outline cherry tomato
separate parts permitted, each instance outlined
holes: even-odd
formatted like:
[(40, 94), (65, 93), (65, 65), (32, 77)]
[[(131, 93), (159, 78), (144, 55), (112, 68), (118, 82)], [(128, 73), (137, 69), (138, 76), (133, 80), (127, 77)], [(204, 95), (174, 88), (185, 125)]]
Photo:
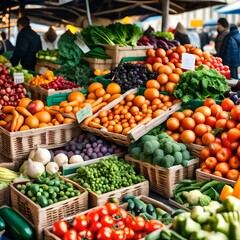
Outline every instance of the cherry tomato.
[(152, 219), (148, 221), (147, 220), (145, 227), (145, 229), (146, 233), (150, 233), (154, 231), (163, 227), (163, 225), (160, 221)]
[(52, 232), (57, 236), (61, 238), (68, 230), (68, 225), (66, 221), (62, 220), (58, 221), (56, 221), (53, 226)]
[(134, 217), (134, 218), (131, 224), (132, 224), (132, 229), (135, 231), (142, 231), (145, 227), (145, 222), (144, 218), (140, 216), (138, 216)]
[(125, 218), (126, 219), (128, 215), (127, 211), (122, 208), (119, 208), (119, 210), (117, 214), (113, 214), (112, 216), (115, 222), (119, 221), (120, 220), (124, 220), (125, 222)]
[(97, 240), (111, 240), (112, 238), (112, 229), (108, 227), (105, 227), (101, 228), (97, 235)]
[(124, 230), (126, 237), (127, 240), (133, 239), (135, 235), (135, 234), (132, 228), (126, 227), (125, 226)]
[(110, 227), (110, 228), (114, 225), (114, 221), (112, 217), (108, 215), (102, 217), (100, 223), (101, 221), (102, 226), (106, 227)]
[(98, 222), (100, 219), (100, 212), (103, 210), (98, 209), (100, 210), (90, 210), (87, 214), (87, 216), (86, 214), (88, 220), (89, 220), (90, 223), (94, 222)]
[(106, 204), (105, 205), (108, 211), (109, 215), (117, 214), (119, 211), (119, 210), (118, 206), (114, 203), (109, 202)]
[(77, 231), (76, 230), (72, 228), (73, 229), (68, 230), (63, 236), (62, 240), (73, 240), (77, 239)]
[(96, 221), (92, 222), (90, 226), (90, 230), (93, 232), (97, 232), (102, 228), (102, 224), (99, 222), (94, 222)]
[(82, 230), (84, 231), (79, 231), (77, 234), (77, 239), (80, 240), (87, 240), (85, 239), (89, 240), (93, 240), (94, 238), (94, 236), (92, 232), (90, 231), (92, 230)]
[(102, 207), (97, 210), (99, 211), (97, 211), (101, 219), (102, 216), (104, 216), (108, 215), (108, 211), (106, 206), (102, 206)]
[(86, 230), (88, 226), (88, 220), (86, 215), (79, 215), (81, 216), (76, 216), (73, 221), (72, 225), (75, 229), (79, 231)]
[(124, 230), (120, 229), (122, 230), (114, 230), (112, 233), (112, 239), (115, 240), (125, 240), (126, 238), (126, 236)]

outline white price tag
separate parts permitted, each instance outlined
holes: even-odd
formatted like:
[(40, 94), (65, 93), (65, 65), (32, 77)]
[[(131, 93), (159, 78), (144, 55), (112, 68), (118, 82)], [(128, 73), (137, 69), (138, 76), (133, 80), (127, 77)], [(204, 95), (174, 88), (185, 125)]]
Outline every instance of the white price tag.
[(86, 118), (87, 118), (87, 117), (92, 115), (92, 108), (90, 104), (88, 104), (88, 105), (80, 110), (76, 113), (76, 117), (79, 124), (80, 123)]
[(90, 51), (89, 47), (86, 45), (82, 36), (81, 33), (77, 33), (77, 37), (75, 41), (74, 41), (77, 45), (83, 52), (84, 53), (86, 53)]
[(49, 69), (45, 67), (42, 67), (39, 69), (39, 73), (42, 75), (44, 75), (44, 73)]
[(182, 53), (182, 64), (181, 68), (189, 70), (195, 70), (195, 65), (196, 55), (192, 54), (184, 53)]
[(15, 72), (13, 76), (14, 78), (14, 83), (16, 84), (20, 84), (24, 82), (24, 73), (22, 72)]

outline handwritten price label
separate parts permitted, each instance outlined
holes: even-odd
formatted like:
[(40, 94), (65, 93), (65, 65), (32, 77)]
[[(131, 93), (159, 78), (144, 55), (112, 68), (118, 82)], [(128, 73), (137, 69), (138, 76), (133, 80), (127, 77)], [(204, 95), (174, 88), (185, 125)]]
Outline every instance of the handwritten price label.
[(14, 83), (16, 84), (20, 84), (24, 82), (24, 76), (23, 72), (16, 72), (16, 74), (15, 72), (13, 76), (14, 78)]
[(87, 118), (87, 117), (92, 115), (92, 108), (90, 104), (80, 110), (76, 113), (76, 117), (79, 124), (80, 123), (86, 118)]
[(190, 70), (194, 70), (195, 68), (195, 63), (196, 55), (192, 54), (184, 53), (182, 55), (182, 68), (185, 69)]

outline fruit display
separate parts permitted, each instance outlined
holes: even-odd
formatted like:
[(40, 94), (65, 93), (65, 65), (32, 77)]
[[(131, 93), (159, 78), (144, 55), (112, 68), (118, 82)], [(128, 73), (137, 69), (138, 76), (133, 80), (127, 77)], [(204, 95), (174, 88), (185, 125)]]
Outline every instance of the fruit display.
[(18, 84), (14, 83), (14, 81), (10, 73), (10, 69), (6, 67), (2, 64), (0, 64), (0, 109), (1, 109), (5, 106), (17, 106), (20, 100), (26, 96), (26, 90), (22, 84)]
[(175, 165), (179, 165), (180, 164), (184, 167), (188, 166), (188, 162), (191, 158), (190, 154), (185, 145), (181, 143), (175, 141), (169, 136), (164, 132), (154, 136), (149, 134), (145, 134), (140, 140), (130, 145), (129, 149), (129, 153), (133, 158), (144, 162), (148, 162), (161, 167), (169, 168)]
[(36, 53), (36, 58), (40, 60), (45, 60), (51, 62), (56, 62), (58, 59), (58, 51), (57, 49), (51, 50), (47, 49), (49, 50), (41, 50)]
[(35, 182), (30, 181), (22, 184), (20, 183), (17, 184), (16, 187), (21, 193), (27, 196), (33, 201), (43, 208), (55, 203), (66, 200), (72, 197), (79, 196), (81, 193), (81, 191), (75, 187), (72, 183), (67, 181), (64, 179), (59, 177), (58, 175), (49, 177), (41, 175), (39, 178), (37, 178)]
[(24, 81), (26, 82), (30, 81), (33, 77), (33, 74), (29, 73), (29, 71), (25, 69), (24, 70), (21, 64), (17, 64), (19, 65), (9, 67), (9, 68), (11, 72), (11, 75), (13, 78), (14, 74), (14, 73), (18, 72), (22, 72), (24, 75)]
[(157, 73), (148, 70), (146, 66), (142, 64), (124, 63), (117, 67), (113, 69), (112, 69), (110, 73), (105, 76), (105, 78), (110, 79), (112, 79), (114, 75), (114, 82), (118, 83), (124, 91), (126, 91), (133, 88), (144, 87), (146, 86), (146, 82), (151, 79), (155, 79), (157, 77)]
[(2, 64), (9, 63), (9, 60), (5, 57), (2, 55), (0, 55), (0, 63)]
[(98, 162), (93, 164), (88, 165), (79, 167), (76, 172), (77, 174), (71, 177), (70, 179), (75, 182), (87, 189), (91, 190), (97, 194), (101, 194), (119, 189), (123, 187), (131, 186), (131, 185), (139, 183), (144, 181), (146, 179), (142, 176), (137, 174), (133, 166), (125, 162), (123, 159), (113, 155), (102, 159)]
[(88, 132), (84, 132), (79, 135), (79, 137), (73, 139), (69, 142), (66, 144), (64, 148), (50, 150), (53, 152), (53, 156), (55, 156), (60, 153), (61, 153), (65, 154), (68, 158), (70, 164), (73, 160), (72, 156), (76, 155), (80, 155), (84, 161), (86, 161), (92, 159), (103, 157), (108, 155), (125, 153), (126, 149), (108, 141), (92, 134)]
[(129, 94), (119, 103), (112, 108), (108, 110), (104, 110), (99, 112), (98, 116), (94, 117), (93, 116), (86, 118), (82, 123), (91, 127), (100, 129), (103, 128), (107, 130), (105, 131), (126, 135), (129, 131), (135, 127), (140, 124), (146, 124), (155, 118), (161, 115), (166, 110), (179, 101), (173, 97), (168, 95), (164, 95), (160, 93), (157, 89), (153, 88), (149, 88), (145, 90), (143, 95)]

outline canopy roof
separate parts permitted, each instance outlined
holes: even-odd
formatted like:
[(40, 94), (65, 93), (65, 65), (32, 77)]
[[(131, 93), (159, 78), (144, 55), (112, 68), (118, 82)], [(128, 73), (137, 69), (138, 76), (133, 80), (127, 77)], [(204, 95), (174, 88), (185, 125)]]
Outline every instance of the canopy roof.
[(231, 4), (229, 4), (223, 7), (218, 9), (217, 12), (223, 14), (240, 14), (240, 1), (237, 1)]

